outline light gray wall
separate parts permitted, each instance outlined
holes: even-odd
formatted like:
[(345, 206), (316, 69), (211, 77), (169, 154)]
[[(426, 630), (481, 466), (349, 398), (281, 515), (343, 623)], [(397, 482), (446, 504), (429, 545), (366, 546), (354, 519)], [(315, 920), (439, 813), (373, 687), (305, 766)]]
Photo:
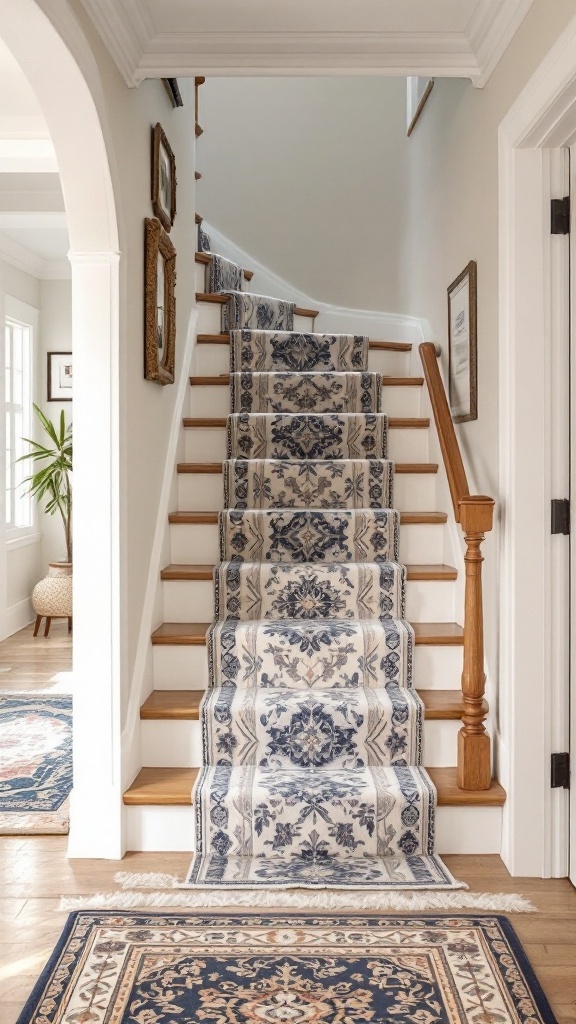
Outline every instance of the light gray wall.
[(198, 166), (203, 176), (198, 187), (198, 209), (209, 222), (276, 273), (316, 299), (344, 306), (400, 312), (400, 260), (407, 195), (406, 85), (404, 79), (328, 78), (283, 78), (207, 79), (200, 91), (200, 120), (206, 132), (198, 142)]

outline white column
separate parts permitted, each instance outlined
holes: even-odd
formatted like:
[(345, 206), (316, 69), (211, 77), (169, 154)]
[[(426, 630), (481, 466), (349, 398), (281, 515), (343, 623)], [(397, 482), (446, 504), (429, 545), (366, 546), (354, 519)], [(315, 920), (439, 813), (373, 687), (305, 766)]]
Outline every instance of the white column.
[(72, 313), (74, 358), (74, 568), (74, 786), (71, 801), (71, 827), (68, 853), (69, 857), (118, 858), (123, 855), (123, 816), (120, 749), (121, 726), (122, 643), (121, 616), (121, 528), (120, 431), (119, 253), (71, 253), (72, 272)]

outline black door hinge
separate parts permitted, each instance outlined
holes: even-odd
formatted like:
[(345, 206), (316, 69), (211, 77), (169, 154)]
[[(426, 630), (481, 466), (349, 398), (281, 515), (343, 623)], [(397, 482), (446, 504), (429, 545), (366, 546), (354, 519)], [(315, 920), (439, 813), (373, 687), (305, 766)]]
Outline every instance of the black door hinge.
[(554, 235), (565, 235), (570, 233), (570, 196), (560, 199), (553, 199), (551, 202), (551, 233)]
[(570, 789), (570, 756), (568, 752), (562, 753), (553, 753), (551, 756), (551, 788), (559, 788)]
[(569, 499), (552, 499), (551, 504), (551, 533), (555, 534), (570, 535), (570, 503)]

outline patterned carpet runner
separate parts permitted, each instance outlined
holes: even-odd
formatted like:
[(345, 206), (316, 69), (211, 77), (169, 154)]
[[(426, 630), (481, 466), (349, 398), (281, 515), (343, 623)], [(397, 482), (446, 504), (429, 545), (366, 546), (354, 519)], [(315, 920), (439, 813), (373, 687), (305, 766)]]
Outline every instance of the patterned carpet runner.
[[(406, 571), (398, 561), (399, 515), (392, 507), (393, 464), (387, 460), (387, 417), (380, 410), (381, 378), (368, 370), (368, 340), (365, 336), (309, 334), (293, 331), (293, 304), (226, 288), (222, 330), (231, 330), (231, 409), (227, 427), (228, 458), (224, 465), (225, 509), (220, 516), (220, 562), (215, 571), (215, 615), (208, 637), (210, 685), (201, 708), (204, 764), (195, 789), (196, 851), (186, 885), (226, 887), (454, 888), (458, 885), (434, 852), (435, 790), (421, 763), (423, 708), (412, 682), (413, 630), (404, 618)], [(212, 280), (231, 280), (228, 262), (213, 256)]]

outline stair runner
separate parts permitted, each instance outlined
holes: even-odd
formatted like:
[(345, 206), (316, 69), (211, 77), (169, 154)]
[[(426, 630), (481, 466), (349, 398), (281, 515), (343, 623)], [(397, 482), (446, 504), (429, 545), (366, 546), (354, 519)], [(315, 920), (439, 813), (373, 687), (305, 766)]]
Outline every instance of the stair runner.
[(195, 789), (196, 851), (185, 885), (189, 887), (395, 889), (460, 888), (434, 851), (435, 788), (421, 764), (423, 707), (412, 683), (414, 632), (404, 617), (406, 570), (398, 561), (399, 516), (392, 506), (393, 465), (386, 457), (387, 419), (380, 409), (380, 378), (367, 370), (368, 338), (345, 335), (303, 334), (293, 330), (293, 307), (289, 303), (225, 287), (235, 277), (226, 260), (212, 256), (211, 278), (231, 297), (223, 312), (222, 330), (231, 329), (231, 413), (227, 422), (228, 458), (224, 466), (225, 508), (220, 517), (220, 562), (215, 571), (215, 619), (208, 632), (209, 687), (201, 706), (203, 764)]

